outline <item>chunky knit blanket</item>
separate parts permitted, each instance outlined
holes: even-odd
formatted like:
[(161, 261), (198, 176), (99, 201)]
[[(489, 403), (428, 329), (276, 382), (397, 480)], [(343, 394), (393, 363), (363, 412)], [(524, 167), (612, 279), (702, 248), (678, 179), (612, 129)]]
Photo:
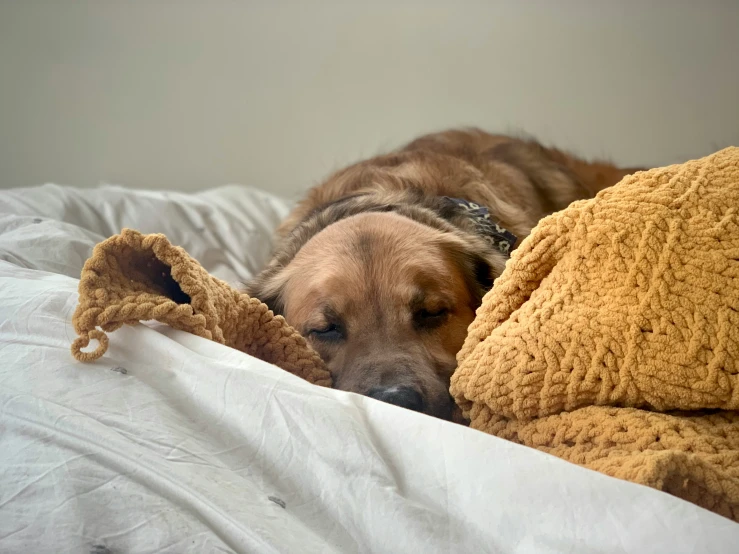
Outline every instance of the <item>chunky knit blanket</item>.
[[(274, 316), (267, 306), (212, 276), (180, 247), (174, 246), (161, 234), (146, 235), (127, 229), (96, 246), (91, 257), (84, 265), (79, 286), (79, 303), (73, 316), (73, 324), (78, 336), (71, 348), (73, 356), (80, 361), (94, 361), (105, 353), (109, 344), (107, 333), (116, 330), (124, 324), (135, 324), (141, 321), (155, 320), (232, 347), (276, 365), (315, 384), (331, 386), (331, 377), (321, 359), (307, 344), (303, 337), (288, 325), (281, 316)], [(95, 339), (99, 345), (92, 351), (83, 351)]]
[(458, 358), (459, 366), (452, 379), (451, 392), (474, 428), (536, 448), (609, 475), (661, 489), (733, 519), (739, 521), (739, 241), (739, 148), (728, 148), (704, 159), (635, 174), (590, 200), (580, 201), (542, 221), (511, 257), (504, 272), (485, 297)]

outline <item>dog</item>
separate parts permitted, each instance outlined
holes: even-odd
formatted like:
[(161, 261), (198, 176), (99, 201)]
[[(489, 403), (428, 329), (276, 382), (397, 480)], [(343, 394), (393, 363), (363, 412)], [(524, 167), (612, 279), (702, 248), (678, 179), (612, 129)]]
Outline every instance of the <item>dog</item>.
[(637, 169), (623, 169), (604, 162), (587, 162), (558, 149), (544, 147), (535, 141), (470, 129), (445, 131), (424, 136), (393, 152), (362, 161), (335, 173), (308, 193), (277, 230), (273, 258), (262, 272), (246, 286), (246, 292), (261, 300), (300, 332), (326, 362), (337, 389), (350, 391), (443, 419), (461, 421), (461, 416), (449, 394), (449, 381), (456, 366), (456, 356), (483, 297), (501, 273), (510, 253), (543, 217), (614, 184)]

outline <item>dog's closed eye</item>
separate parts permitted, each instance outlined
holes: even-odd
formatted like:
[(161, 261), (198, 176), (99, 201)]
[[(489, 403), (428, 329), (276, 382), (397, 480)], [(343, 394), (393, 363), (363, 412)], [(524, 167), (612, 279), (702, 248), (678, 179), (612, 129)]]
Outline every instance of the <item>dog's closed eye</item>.
[(450, 312), (449, 308), (443, 307), (438, 308), (428, 309), (419, 309), (414, 315), (415, 322), (418, 327), (429, 329), (437, 327), (445, 321)]
[(320, 328), (309, 330), (308, 334), (313, 337), (319, 340), (328, 342), (341, 340), (343, 338), (343, 334), (339, 326), (335, 324), (328, 324)]

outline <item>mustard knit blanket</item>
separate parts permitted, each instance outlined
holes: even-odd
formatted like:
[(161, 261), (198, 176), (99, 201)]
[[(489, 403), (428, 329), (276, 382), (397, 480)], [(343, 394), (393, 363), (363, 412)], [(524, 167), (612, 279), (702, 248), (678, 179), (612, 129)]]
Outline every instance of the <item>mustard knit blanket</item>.
[[(281, 316), (274, 316), (267, 306), (212, 276), (180, 247), (174, 246), (161, 234), (144, 235), (126, 228), (120, 235), (116, 235), (97, 245), (83, 267), (79, 287), (79, 303), (73, 315), (73, 324), (78, 336), (71, 346), (72, 355), (79, 361), (90, 362), (103, 356), (109, 345), (107, 334), (126, 324), (135, 324), (141, 321), (154, 320), (243, 351), (280, 367), (315, 384), (331, 386), (331, 376), (317, 353), (310, 348), (302, 336), (288, 325)], [(99, 343), (93, 351), (83, 351), (94, 339)]]
[(739, 521), (739, 239), (739, 148), (727, 148), (704, 159), (634, 174), (591, 200), (580, 201), (542, 221), (511, 257), (504, 272), (485, 297), (458, 358), (459, 366), (452, 379), (451, 392), (474, 428), (536, 448), (609, 475), (661, 489)]

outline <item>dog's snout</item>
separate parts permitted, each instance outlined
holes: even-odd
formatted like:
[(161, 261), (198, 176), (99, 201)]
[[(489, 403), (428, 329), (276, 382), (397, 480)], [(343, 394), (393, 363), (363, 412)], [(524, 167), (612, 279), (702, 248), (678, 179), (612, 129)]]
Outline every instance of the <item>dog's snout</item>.
[(403, 386), (392, 386), (390, 387), (377, 387), (369, 391), (368, 396), (375, 399), (421, 413), (424, 409), (424, 403), (422, 395), (418, 391), (411, 387)]

